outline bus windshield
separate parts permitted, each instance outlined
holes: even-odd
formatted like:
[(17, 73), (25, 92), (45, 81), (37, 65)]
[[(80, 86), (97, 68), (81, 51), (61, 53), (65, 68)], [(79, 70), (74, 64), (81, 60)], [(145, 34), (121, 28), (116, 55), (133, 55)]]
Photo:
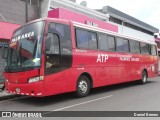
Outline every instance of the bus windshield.
[(41, 50), (43, 34), (44, 26), (44, 21), (39, 21), (41, 22), (37, 22), (29, 24), (23, 27), (22, 27), (14, 32), (13, 36), (9, 45), (9, 52), (7, 61), (7, 65), (5, 69), (5, 71), (11, 72), (15, 72), (19, 71), (28, 70), (32, 69), (36, 67), (40, 67), (41, 63)]

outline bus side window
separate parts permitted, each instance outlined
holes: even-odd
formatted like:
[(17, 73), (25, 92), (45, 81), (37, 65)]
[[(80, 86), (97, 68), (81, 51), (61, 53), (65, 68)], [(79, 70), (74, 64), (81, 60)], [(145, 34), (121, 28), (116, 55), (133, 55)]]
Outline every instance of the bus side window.
[(83, 30), (76, 29), (76, 37), (77, 47), (79, 48), (88, 49), (88, 32)]
[(108, 36), (108, 50), (111, 51), (115, 51), (115, 37), (111, 36)]
[(96, 50), (97, 48), (97, 37), (95, 32), (89, 32), (88, 41), (88, 48), (92, 50)]
[(156, 56), (157, 54), (156, 50), (156, 46), (155, 45), (151, 45), (151, 55)]
[(138, 41), (130, 40), (130, 49), (131, 53), (135, 53), (139, 54), (140, 52), (140, 43)]
[(107, 35), (100, 34), (99, 37), (99, 49), (102, 50), (107, 51), (108, 49), (108, 44)]
[(123, 40), (124, 46), (124, 52), (130, 52), (129, 47), (129, 41), (125, 39)]
[(96, 50), (97, 48), (97, 36), (96, 32), (92, 32), (85, 30), (76, 29), (76, 39), (77, 47), (81, 49)]
[(129, 52), (129, 41), (128, 40), (123, 38), (117, 37), (117, 45), (116, 43), (117, 47), (116, 47), (118, 52)]
[(124, 52), (124, 47), (123, 38), (117, 38), (117, 45), (116, 43), (117, 47), (116, 47), (118, 52)]
[(141, 53), (144, 54), (149, 54), (150, 52), (149, 48), (149, 44), (143, 43), (141, 41)]

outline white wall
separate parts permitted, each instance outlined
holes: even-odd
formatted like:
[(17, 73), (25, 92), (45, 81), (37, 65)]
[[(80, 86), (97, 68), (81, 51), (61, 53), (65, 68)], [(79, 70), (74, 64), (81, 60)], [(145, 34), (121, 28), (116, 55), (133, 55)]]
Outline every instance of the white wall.
[(144, 33), (140, 31), (135, 30), (131, 28), (125, 27), (124, 25), (123, 30), (123, 34), (124, 34), (138, 38), (145, 40), (146, 40), (149, 41), (147, 40), (155, 41), (155, 40), (154, 36)]
[(127, 35), (132, 37), (141, 39), (145, 40), (149, 41), (147, 40), (155, 41), (155, 40), (154, 36), (147, 34), (137, 30), (124, 26), (123, 26), (119, 24), (114, 23), (110, 21), (108, 22), (110, 23), (118, 26), (118, 31), (119, 33)]

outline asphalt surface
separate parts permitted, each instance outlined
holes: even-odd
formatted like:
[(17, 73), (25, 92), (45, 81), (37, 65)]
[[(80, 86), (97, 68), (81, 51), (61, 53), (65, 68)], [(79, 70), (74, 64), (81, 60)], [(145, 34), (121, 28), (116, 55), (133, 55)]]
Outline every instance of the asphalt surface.
[[(25, 96), (20, 97), (12, 99), (0, 101), (0, 111), (46, 111), (46, 115), (47, 114), (53, 111), (160, 111), (160, 77), (156, 77), (156, 78), (149, 79), (147, 84), (143, 85), (141, 85), (137, 82), (133, 82), (115, 85), (98, 88), (91, 90), (91, 92), (89, 96), (84, 98), (76, 98), (73, 93), (70, 93), (53, 96), (42, 98), (37, 98)], [(78, 118), (76, 119), (80, 119), (82, 118)], [(114, 118), (116, 119), (118, 120), (118, 118)], [(153, 119), (156, 120), (157, 118)], [(60, 118), (55, 118), (58, 119)]]

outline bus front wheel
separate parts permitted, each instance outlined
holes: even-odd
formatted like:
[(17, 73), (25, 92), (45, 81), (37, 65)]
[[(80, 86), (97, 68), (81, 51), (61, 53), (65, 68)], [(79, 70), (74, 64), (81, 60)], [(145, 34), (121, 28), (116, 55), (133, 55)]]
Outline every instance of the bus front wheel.
[(77, 97), (84, 97), (88, 95), (90, 91), (91, 85), (89, 79), (89, 78), (84, 75), (83, 75), (81, 76), (80, 76), (77, 82), (76, 89), (76, 93)]

